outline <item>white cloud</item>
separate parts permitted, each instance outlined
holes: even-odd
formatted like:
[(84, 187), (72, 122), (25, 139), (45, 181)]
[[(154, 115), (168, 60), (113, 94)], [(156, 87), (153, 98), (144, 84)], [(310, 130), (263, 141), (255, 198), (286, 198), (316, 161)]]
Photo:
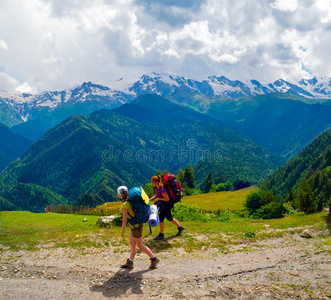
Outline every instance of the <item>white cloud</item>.
[(16, 88), (16, 91), (20, 93), (32, 93), (37, 92), (33, 90), (30, 85), (26, 82), (24, 82), (24, 83)]
[(17, 80), (4, 72), (0, 72), (0, 90), (4, 90), (10, 92), (10, 93), (14, 92), (16, 88), (19, 84)]
[[(212, 75), (223, 75), (233, 79), (247, 80), (253, 78), (265, 82), (270, 82), (281, 77), (294, 81), (307, 74), (307, 69), (314, 75), (331, 76), (330, 36), (331, 32), (331, 4), (329, 0), (320, 0), (312, 1), (276, 0), (271, 3), (267, 1), (213, 0), (186, 1), (136, 0), (17, 0), (1, 0), (0, 5), (0, 70), (17, 82), (9, 84), (13, 90), (19, 87), (33, 91), (58, 90), (72, 87), (86, 81), (103, 83), (114, 81), (120, 77), (135, 78), (147, 72), (170, 72), (195, 78)], [(1, 80), (0, 89), (8, 85), (9, 81)]]
[(8, 50), (8, 46), (6, 42), (0, 39), (0, 49), (7, 50)]
[(282, 11), (286, 11), (293, 12), (298, 8), (298, 1), (296, 0), (276, 0), (275, 2), (271, 4), (271, 7), (278, 10)]

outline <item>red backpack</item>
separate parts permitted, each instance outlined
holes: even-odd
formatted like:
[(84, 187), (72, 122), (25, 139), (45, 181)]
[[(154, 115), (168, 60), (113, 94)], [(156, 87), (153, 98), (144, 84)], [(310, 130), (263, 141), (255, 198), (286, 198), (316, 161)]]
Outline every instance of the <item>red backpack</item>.
[(173, 203), (177, 203), (180, 202), (183, 196), (181, 184), (179, 182), (178, 183), (175, 175), (169, 173), (165, 175), (163, 179), (164, 186), (166, 189), (169, 196)]

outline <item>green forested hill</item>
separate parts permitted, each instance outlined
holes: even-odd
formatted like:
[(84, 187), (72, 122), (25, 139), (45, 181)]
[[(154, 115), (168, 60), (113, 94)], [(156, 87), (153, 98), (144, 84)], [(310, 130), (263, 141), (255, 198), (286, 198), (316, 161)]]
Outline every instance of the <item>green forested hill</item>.
[(209, 116), (220, 121), (227, 126), (237, 130), (241, 133), (246, 135), (254, 142), (261, 146), (268, 151), (282, 157), (286, 161), (292, 158), (306, 146), (311, 143), (314, 138), (324, 131), (331, 128), (331, 108), (324, 100), (323, 105), (314, 100), (309, 100), (304, 98), (286, 94), (279, 94), (275, 93), (261, 96), (249, 97), (234, 99), (199, 99), (195, 102), (188, 104), (196, 107), (199, 102), (198, 108), (203, 110)]
[(31, 142), (25, 138), (20, 136), (14, 132), (4, 124), (0, 123), (0, 172), (8, 166), (11, 162), (19, 157), (29, 146)]
[[(177, 157), (181, 152), (182, 156), (178, 161), (172, 160), (175, 172), (179, 167), (188, 164), (196, 165), (195, 170), (197, 183), (201, 184), (211, 170), (216, 176), (224, 180), (234, 180), (238, 179), (248, 181), (252, 183), (257, 183), (262, 181), (281, 165), (282, 161), (278, 157), (267, 152), (255, 144), (248, 138), (243, 136), (236, 131), (225, 126), (219, 121), (206, 115), (201, 114), (190, 108), (177, 105), (166, 99), (156, 95), (144, 95), (133, 101), (114, 110), (115, 111), (145, 123), (149, 126), (157, 124), (154, 130), (162, 141), (160, 147), (169, 151), (177, 150)], [(174, 142), (171, 141), (171, 136), (176, 137)], [(171, 166), (164, 166), (171, 169)]]
[[(125, 151), (128, 147), (103, 133), (96, 125), (89, 121), (88, 117), (75, 115), (49, 131), (40, 141), (31, 145), (27, 152), (1, 174), (0, 180), (2, 188), (1, 196), (16, 205), (24, 209), (32, 209), (22, 200), (16, 198), (18, 184), (33, 185), (46, 188), (64, 197), (70, 203), (82, 194), (87, 193), (101, 198), (105, 201), (114, 201), (116, 194), (114, 190), (118, 185), (125, 184), (130, 185), (134, 183), (141, 184), (154, 172), (149, 166), (138, 164), (136, 162), (128, 163), (123, 160), (105, 162), (103, 154), (111, 145), (116, 149), (121, 149)], [(53, 203), (45, 201), (44, 206)]]
[(296, 156), (267, 179), (261, 186), (262, 189), (267, 189), (272, 190), (275, 194), (285, 198), (291, 188), (294, 193), (303, 181), (308, 183), (315, 198), (325, 205), (331, 197), (331, 130), (328, 130), (315, 139), (315, 140)]
[[(50, 199), (44, 199), (45, 206), (51, 203), (58, 194), (63, 198), (56, 198), (57, 203), (73, 202), (82, 195), (87, 194), (101, 202), (117, 200), (115, 189), (120, 185), (136, 186), (146, 184), (159, 168), (176, 173), (180, 167), (184, 168), (186, 164), (194, 165), (202, 159), (226, 180), (245, 179), (253, 183), (260, 182), (264, 176), (279, 166), (279, 162), (276, 157), (271, 156), (258, 146), (234, 131), (207, 121), (204, 115), (199, 121), (194, 110), (186, 110), (179, 114), (171, 116), (171, 111), (179, 112), (183, 108), (161, 97), (151, 99), (148, 95), (146, 102), (150, 103), (146, 106), (143, 97), (136, 103), (125, 105), (123, 111), (100, 110), (93, 113), (88, 117), (75, 115), (50, 130), (39, 140), (31, 145), (24, 155), (16, 161), (0, 175), (0, 196), (18, 208), (30, 210), (30, 198), (34, 191), (27, 188), (41, 189), (46, 188), (54, 193)], [(26, 202), (24, 196), (16, 197), (18, 188), (27, 190)], [(206, 176), (205, 169), (197, 174), (198, 180)], [(169, 110), (161, 109), (167, 106)], [(156, 104), (158, 109), (153, 108)], [(194, 117), (190, 117), (191, 112)]]

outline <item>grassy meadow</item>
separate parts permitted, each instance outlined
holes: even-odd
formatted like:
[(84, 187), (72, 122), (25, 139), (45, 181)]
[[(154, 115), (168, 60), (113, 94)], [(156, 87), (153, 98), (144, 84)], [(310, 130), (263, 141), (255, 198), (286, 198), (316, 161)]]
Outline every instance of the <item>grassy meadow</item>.
[[(244, 203), (248, 194), (253, 191), (259, 189), (255, 186), (251, 186), (251, 187), (235, 191), (226, 191), (214, 193), (202, 194), (198, 195), (186, 196), (182, 199), (182, 203), (187, 204), (192, 204), (199, 207), (203, 210), (211, 211), (215, 211), (220, 209), (221, 211), (230, 210), (239, 210), (244, 209)], [(121, 201), (117, 202), (108, 202), (98, 207), (100, 208), (116, 210), (121, 208)]]
[[(214, 248), (219, 251), (229, 251), (229, 245), (233, 245), (252, 242), (259, 239), (282, 236), (286, 234), (293, 234), (303, 231), (303, 226), (312, 226), (318, 228), (326, 228), (326, 211), (310, 215), (299, 213), (279, 219), (265, 220), (259, 220), (240, 217), (232, 211), (241, 209), (248, 193), (256, 188), (251, 187), (244, 190), (233, 192), (224, 192), (186, 197), (182, 201), (186, 204), (192, 204), (206, 210), (225, 209), (231, 210), (223, 213), (220, 218), (207, 221), (180, 221), (187, 228), (181, 237), (171, 238), (160, 242), (152, 240), (158, 233), (158, 227), (154, 228), (151, 236), (148, 228), (145, 224), (143, 234), (147, 245), (156, 250), (183, 248), (188, 252), (207, 248)], [(77, 249), (85, 252), (92, 248), (104, 250), (112, 246), (114, 251), (128, 251), (129, 241), (129, 228), (126, 229), (124, 240), (120, 236), (121, 228), (116, 226), (109, 228), (100, 228), (95, 224), (100, 216), (56, 213), (33, 213), (25, 211), (18, 211), (14, 212), (1, 212), (0, 243), (0, 251), (25, 249), (32, 250), (43, 248), (55, 248), (60, 247)], [(173, 237), (177, 231), (175, 227), (165, 220), (165, 237)], [(119, 202), (112, 205), (119, 205)], [(85, 217), (88, 221), (83, 221)]]
[(183, 203), (188, 204), (192, 204), (197, 206), (203, 210), (214, 211), (219, 210), (223, 211), (228, 210), (239, 210), (244, 209), (244, 203), (248, 194), (253, 191), (257, 191), (255, 190), (259, 189), (255, 186), (251, 186), (251, 187), (235, 191), (225, 191), (221, 192), (204, 194), (189, 196), (185, 196), (182, 201)]

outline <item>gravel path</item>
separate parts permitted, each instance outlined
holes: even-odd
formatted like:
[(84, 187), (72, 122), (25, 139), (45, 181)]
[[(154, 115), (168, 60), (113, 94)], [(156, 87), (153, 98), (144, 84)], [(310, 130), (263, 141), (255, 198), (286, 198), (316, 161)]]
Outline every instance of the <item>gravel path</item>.
[(42, 248), (36, 251), (26, 251), (12, 252), (8, 250), (3, 251), (0, 258), (0, 299), (143, 299), (290, 299), (331, 299), (331, 240), (326, 231), (313, 232), (313, 238), (303, 238), (296, 234), (288, 234), (283, 237), (257, 241), (250, 244), (232, 246), (227, 254), (207, 249), (188, 254), (182, 249), (161, 251), (157, 254), (161, 261), (156, 270), (148, 270), (149, 260), (145, 254), (138, 253), (135, 262), (135, 268), (131, 271), (117, 267), (126, 260), (128, 252), (113, 253), (111, 246), (109, 250), (91, 249), (86, 253), (65, 248)]

